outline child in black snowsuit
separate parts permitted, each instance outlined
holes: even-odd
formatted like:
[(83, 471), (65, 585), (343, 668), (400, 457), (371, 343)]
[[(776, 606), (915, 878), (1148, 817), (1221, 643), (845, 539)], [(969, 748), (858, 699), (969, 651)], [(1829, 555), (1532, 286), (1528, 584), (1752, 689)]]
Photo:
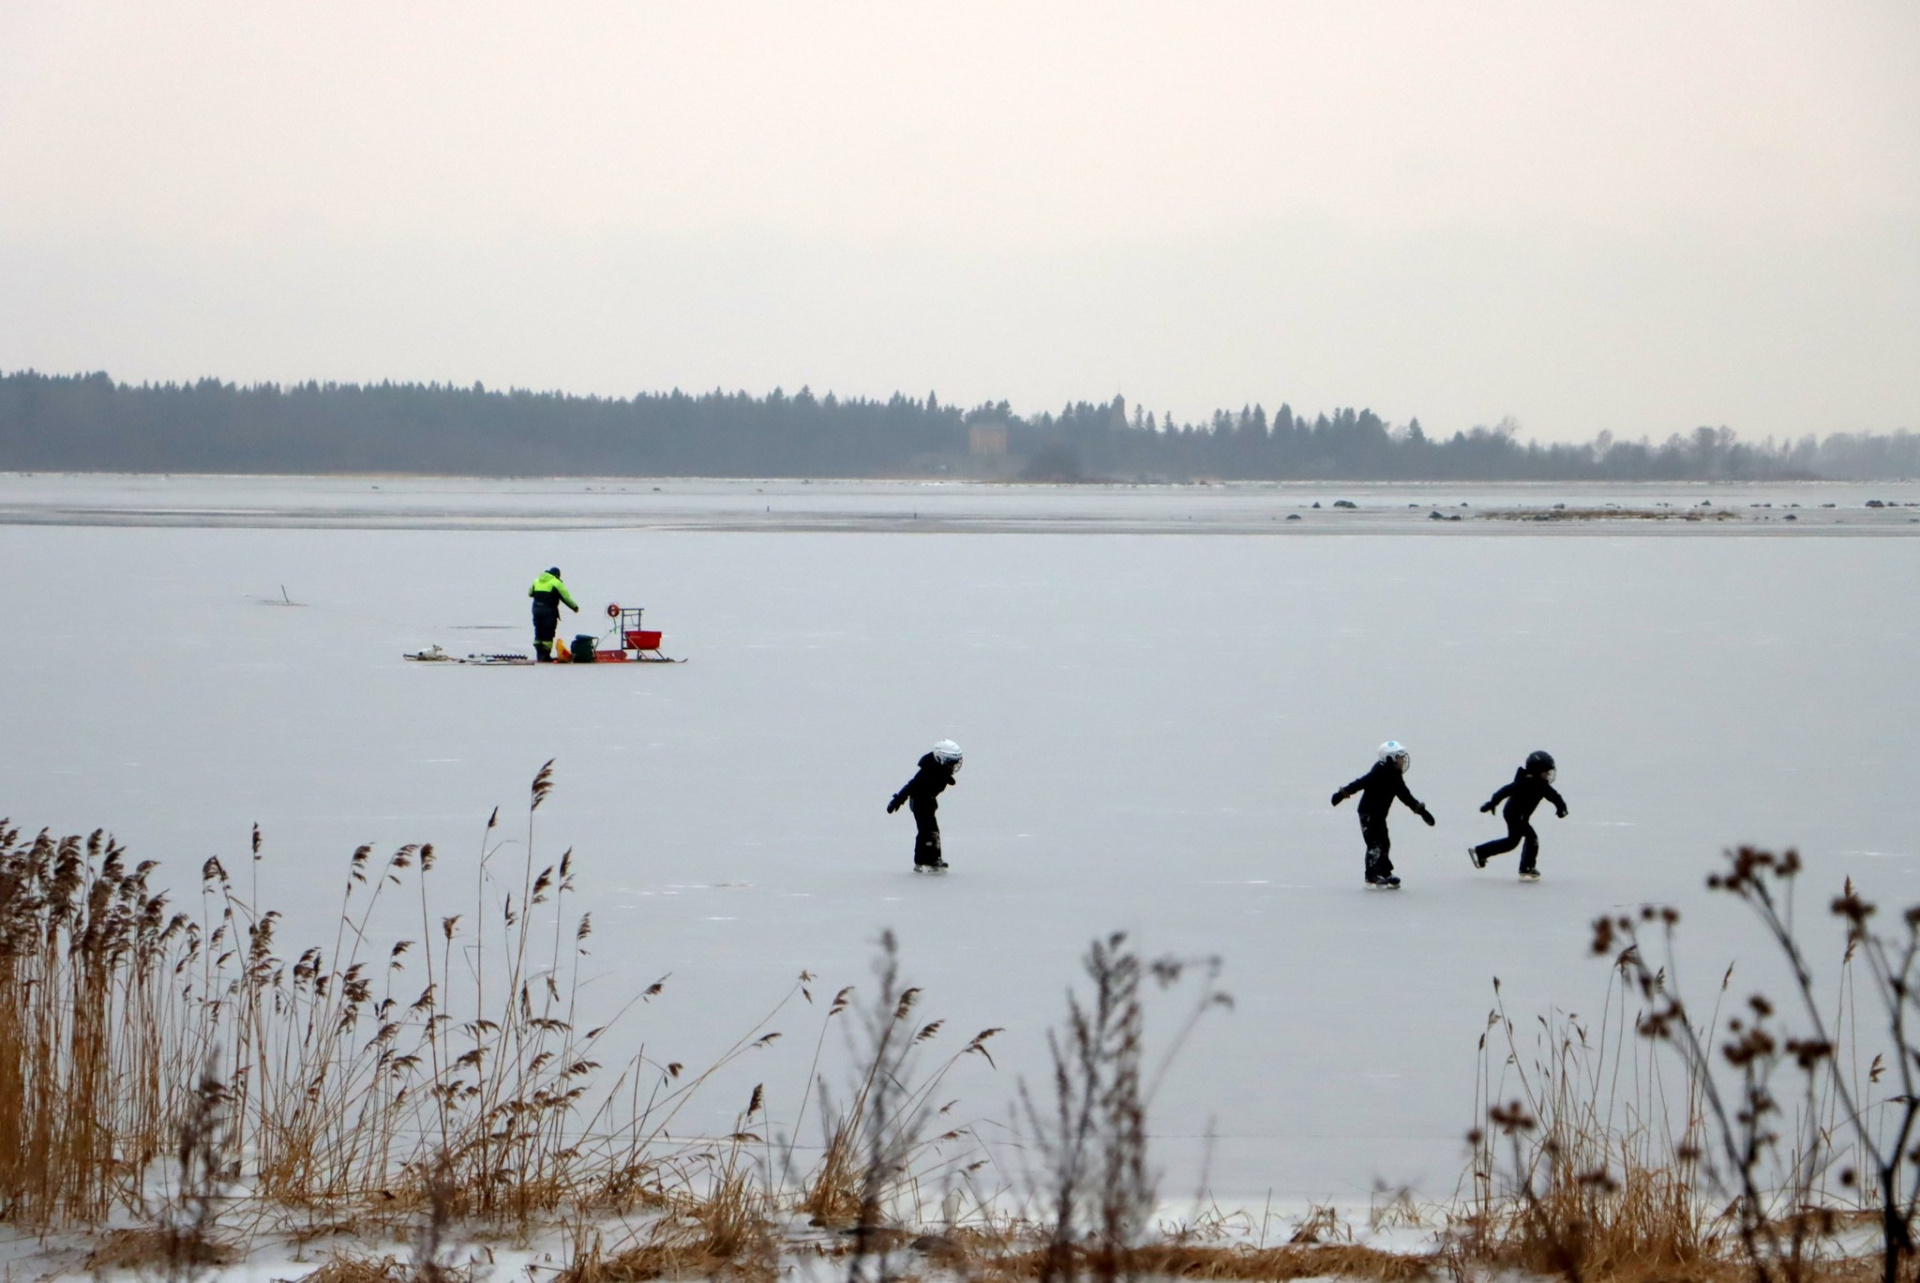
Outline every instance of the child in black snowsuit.
[(1378, 751), (1376, 763), (1370, 771), (1334, 793), (1331, 804), (1338, 806), (1351, 794), (1361, 793), (1358, 809), (1360, 825), (1366, 845), (1365, 878), (1368, 885), (1395, 888), (1400, 885), (1390, 858), (1390, 840), (1385, 817), (1396, 798), (1432, 827), (1435, 821), (1429, 810), (1407, 790), (1403, 777), (1410, 764), (1410, 756), (1405, 748), (1395, 741), (1387, 741)]
[(1516, 772), (1513, 781), (1497, 790), (1480, 809), (1484, 813), (1492, 814), (1502, 800), (1506, 801), (1504, 816), (1508, 829), (1506, 837), (1469, 847), (1469, 856), (1476, 868), (1484, 868), (1489, 857), (1521, 847), (1520, 878), (1538, 880), (1537, 860), (1539, 841), (1529, 818), (1543, 799), (1554, 803), (1558, 818), (1565, 818), (1568, 812), (1565, 802), (1552, 786), (1556, 771), (1554, 760), (1546, 751), (1534, 751)]
[(888, 814), (894, 813), (904, 804), (909, 805), (916, 823), (914, 862), (916, 870), (945, 870), (949, 865), (943, 860), (941, 837), (936, 815), (938, 795), (948, 786), (957, 783), (956, 774), (963, 761), (962, 749), (951, 740), (942, 740), (920, 758), (916, 775), (893, 796), (887, 807)]

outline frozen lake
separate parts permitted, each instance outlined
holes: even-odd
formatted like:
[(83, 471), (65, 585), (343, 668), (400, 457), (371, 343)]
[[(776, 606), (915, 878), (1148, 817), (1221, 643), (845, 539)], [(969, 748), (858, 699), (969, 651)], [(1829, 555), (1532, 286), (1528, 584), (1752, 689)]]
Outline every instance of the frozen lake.
[[(699, 1065), (757, 1019), (805, 966), (825, 991), (867, 979), (873, 939), (890, 926), (955, 1050), (977, 1029), (1002, 1025), (997, 1072), (972, 1059), (950, 1080), (963, 1119), (1004, 1121), (1018, 1077), (1044, 1078), (1044, 1041), (1089, 938), (1123, 927), (1150, 953), (1220, 954), (1236, 1008), (1200, 1026), (1153, 1118), (1169, 1194), (1192, 1189), (1211, 1129), (1210, 1183), (1226, 1203), (1364, 1193), (1376, 1178), (1444, 1195), (1460, 1171), (1480, 1032), (1498, 975), (1514, 1016), (1597, 1006), (1607, 970), (1586, 958), (1587, 923), (1610, 906), (1679, 902), (1698, 980), (1759, 956), (1756, 937), (1699, 889), (1723, 845), (1800, 845), (1814, 908), (1849, 874), (1882, 901), (1920, 901), (1920, 798), (1906, 732), (1920, 724), (1920, 509), (1920, 487), (1258, 487), (1030, 490), (839, 483), (461, 482), (0, 477), (0, 547), (18, 605), (0, 648), (9, 681), (0, 809), (28, 829), (110, 829), (188, 890), (208, 854), (239, 866), (254, 821), (267, 833), (263, 900), (288, 912), (283, 945), (331, 936), (335, 897), (352, 847), (434, 841), (450, 894), (471, 886), (482, 824), (496, 803), (515, 832), (533, 771), (555, 757), (559, 788), (540, 814), (539, 849), (577, 851), (581, 902), (595, 912), (595, 999), (612, 1008), (667, 971), (667, 993), (629, 1018), (651, 1054)], [(526, 583), (556, 562), (582, 601), (581, 631), (602, 632), (607, 601), (642, 604), (684, 666), (483, 669), (405, 664), (400, 654), (436, 642), (455, 653), (527, 646)], [(1434, 831), (1395, 811), (1400, 893), (1366, 892), (1353, 809), (1327, 803), (1390, 736), (1412, 748), (1411, 788), (1439, 817)], [(1543, 882), (1518, 885), (1511, 858), (1476, 874), (1462, 849), (1501, 830), (1474, 808), (1537, 746), (1554, 751), (1571, 818), (1540, 812)], [(909, 872), (912, 823), (882, 810), (932, 740), (964, 744), (968, 764), (941, 809), (953, 873), (937, 880)], [(725, 1131), (758, 1080), (776, 1120), (795, 1114), (818, 1011), (775, 1020), (789, 1036), (714, 1090), (696, 1125)], [(1430, 511), (1698, 504), (1739, 511), (1727, 522), (1433, 523)]]

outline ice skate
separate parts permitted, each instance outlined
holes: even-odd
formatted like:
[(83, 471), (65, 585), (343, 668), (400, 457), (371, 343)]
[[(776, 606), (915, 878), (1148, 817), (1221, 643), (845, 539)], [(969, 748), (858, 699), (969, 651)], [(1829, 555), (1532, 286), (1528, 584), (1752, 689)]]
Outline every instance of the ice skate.
[(1364, 866), (1365, 880), (1368, 886), (1388, 889), (1397, 888), (1400, 884), (1400, 880), (1393, 872), (1384, 852), (1376, 848), (1368, 850)]
[(1541, 876), (1538, 870), (1533, 868), (1525, 868), (1519, 871), (1519, 879), (1523, 881), (1533, 882), (1537, 882)]
[(1476, 869), (1484, 869), (1488, 858), (1480, 853), (1477, 845), (1470, 845), (1467, 849), (1470, 861)]

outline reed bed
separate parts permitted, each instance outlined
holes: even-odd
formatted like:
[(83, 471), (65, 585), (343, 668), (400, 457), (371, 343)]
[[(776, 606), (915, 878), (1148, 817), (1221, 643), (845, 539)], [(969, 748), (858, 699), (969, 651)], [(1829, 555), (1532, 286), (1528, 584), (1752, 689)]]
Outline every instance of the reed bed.
[[(202, 865), (198, 905), (183, 910), (155, 886), (155, 862), (134, 863), (111, 837), (29, 837), (0, 820), (0, 1219), (33, 1229), (102, 1225), (127, 1216), (174, 1226), (247, 1210), (296, 1235), (402, 1224), (432, 1206), (448, 1222), (507, 1229), (574, 1216), (670, 1209), (710, 1186), (716, 1208), (749, 1183), (738, 1161), (669, 1137), (667, 1129), (726, 1065), (778, 1036), (764, 1026), (813, 981), (805, 972), (771, 1012), (704, 1070), (637, 1057), (610, 1069), (601, 1062), (613, 1025), (579, 1028), (580, 965), (592, 933), (591, 915), (573, 910), (573, 853), (548, 863), (535, 857), (538, 813), (554, 787), (551, 762), (535, 775), (511, 867), (497, 809), (485, 824), (474, 889), (436, 886), (434, 847), (411, 843), (382, 856), (363, 846), (350, 856), (333, 940), (284, 954), (277, 938), (282, 915), (258, 906), (256, 876), (237, 878), (217, 857)], [(786, 1172), (824, 1197), (847, 1177), (831, 1144), (825, 1173)], [(887, 1035), (912, 1047), (938, 1034), (936, 1022)], [(415, 923), (401, 938), (378, 942), (396, 914)], [(840, 1126), (857, 1134), (871, 1083)], [(265, 842), (256, 827), (249, 854), (257, 876)], [(823, 1021), (822, 1035), (848, 1005), (846, 990)], [(633, 995), (627, 1009), (661, 992), (658, 981)]]
[(1468, 1134), (1472, 1162), (1462, 1195), (1451, 1213), (1453, 1258), (1562, 1277), (1618, 1279), (1703, 1277), (1731, 1248), (1727, 1226), (1703, 1186), (1698, 1164), (1704, 1129), (1699, 1084), (1663, 1061), (1654, 1043), (1637, 1037), (1619, 985), (1610, 983), (1606, 1007), (1593, 1025), (1565, 1013), (1539, 1019), (1531, 1046), (1518, 1038), (1495, 981), (1496, 1005), (1481, 1036), (1475, 1126)]
[[(197, 1278), (244, 1255), (246, 1237), (414, 1239), (411, 1258), (336, 1252), (312, 1275), (322, 1283), (450, 1283), (476, 1276), (453, 1242), (477, 1235), (567, 1235), (559, 1283), (619, 1283), (667, 1276), (771, 1280), (802, 1257), (831, 1258), (852, 1283), (935, 1275), (960, 1279), (1468, 1279), (1515, 1273), (1596, 1283), (1753, 1278), (1757, 1283), (1917, 1279), (1915, 1253), (1899, 1238), (1920, 1199), (1920, 1053), (1906, 1037), (1905, 1011), (1920, 988), (1920, 909), (1907, 913), (1897, 938), (1877, 937), (1852, 886), (1833, 908), (1851, 927), (1832, 1012), (1809, 1011), (1819, 1037), (1790, 1037), (1762, 995), (1721, 1025), (1718, 1005), (1698, 1024), (1647, 957), (1641, 933), (1673, 929), (1670, 909), (1596, 923), (1595, 952), (1612, 956), (1615, 980), (1598, 1021), (1556, 1015), (1523, 1040), (1498, 997), (1482, 1037), (1468, 1172), (1450, 1205), (1426, 1210), (1395, 1198), (1375, 1225), (1437, 1226), (1430, 1249), (1394, 1252), (1361, 1241), (1330, 1208), (1319, 1209), (1277, 1247), (1218, 1216), (1199, 1228), (1150, 1223), (1157, 1200), (1147, 1146), (1150, 1100), (1166, 1066), (1143, 1063), (1146, 992), (1202, 976), (1174, 1049), (1204, 1012), (1231, 1004), (1215, 987), (1218, 960), (1142, 959), (1119, 934), (1094, 943), (1085, 960), (1088, 995), (1071, 995), (1044, 1085), (1019, 1088), (1012, 1130), (1028, 1168), (982, 1196), (971, 1180), (990, 1160), (940, 1088), (966, 1057), (992, 1060), (988, 1028), (947, 1054), (937, 1050), (944, 1021), (923, 1019), (891, 934), (882, 938), (870, 990), (842, 989), (823, 1005), (799, 1115), (780, 1137), (756, 1085), (726, 1137), (672, 1141), (666, 1129), (728, 1065), (775, 1037), (768, 1024), (796, 998), (812, 1006), (815, 977), (804, 971), (772, 1011), (701, 1071), (639, 1057), (607, 1068), (610, 1025), (579, 1029), (579, 983), (593, 921), (573, 908), (574, 858), (536, 859), (537, 816), (553, 788), (551, 762), (534, 777), (511, 865), (497, 810), (484, 827), (474, 888), (441, 888), (432, 845), (351, 854), (333, 940), (286, 955), (256, 889), (265, 840), (255, 829), (246, 879), (206, 860), (193, 911), (175, 907), (154, 873), (104, 834), (57, 838), (0, 822), (0, 1216), (25, 1230), (120, 1226), (98, 1238), (90, 1269), (163, 1269), (169, 1278)], [(1810, 1005), (1812, 976), (1772, 895), (1799, 865), (1743, 850), (1725, 888), (1760, 903)], [(1889, 1005), (1898, 1056), (1884, 1101), (1872, 1092), (1889, 1068), (1835, 1052), (1861, 1042), (1850, 964), (1859, 955)], [(847, 1037), (851, 1074), (837, 1093), (820, 1067), (834, 1029)], [(817, 1099), (818, 1159), (796, 1166), (797, 1135)], [(1797, 1063), (1803, 1080), (1789, 1118), (1768, 1083)], [(1728, 1097), (1708, 1063), (1717, 1040), (1741, 1087)], [(1862, 1230), (1887, 1234), (1884, 1254), (1865, 1256)], [(412, 925), (381, 944), (396, 916)]]

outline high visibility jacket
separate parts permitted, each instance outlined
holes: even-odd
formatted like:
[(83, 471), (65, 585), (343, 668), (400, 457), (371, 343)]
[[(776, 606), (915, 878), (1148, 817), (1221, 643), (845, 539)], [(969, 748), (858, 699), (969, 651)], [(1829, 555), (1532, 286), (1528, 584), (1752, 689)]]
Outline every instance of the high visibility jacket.
[(531, 585), (528, 594), (540, 605), (557, 613), (560, 601), (576, 611), (580, 608), (561, 579), (547, 572), (542, 572)]

